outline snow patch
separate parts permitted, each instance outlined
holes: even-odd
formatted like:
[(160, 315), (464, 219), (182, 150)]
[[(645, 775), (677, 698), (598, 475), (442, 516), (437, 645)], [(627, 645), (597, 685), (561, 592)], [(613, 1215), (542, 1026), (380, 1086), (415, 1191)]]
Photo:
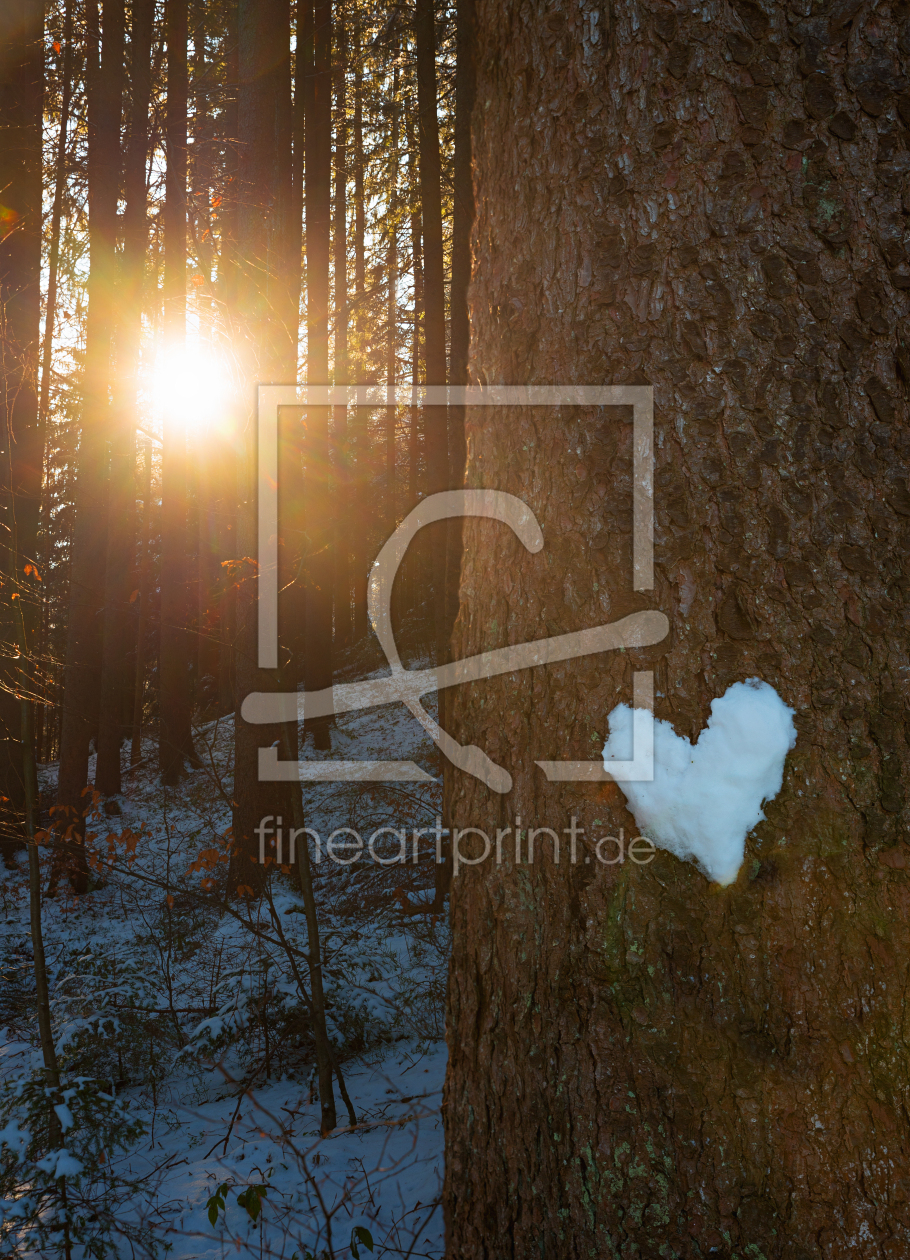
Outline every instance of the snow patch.
[[(762, 803), (775, 797), (781, 789), (785, 759), (797, 740), (793, 712), (770, 685), (755, 678), (731, 685), (723, 696), (713, 700), (709, 720), (695, 745), (677, 734), (668, 721), (654, 719), (654, 779), (649, 782), (622, 782), (622, 788), (639, 829), (657, 845), (683, 859), (695, 860), (708, 877), (724, 886), (734, 882), (743, 860), (746, 835), (764, 818)], [(623, 703), (608, 715), (610, 734), (603, 751), (605, 770), (609, 773), (611, 761), (631, 758), (633, 710)]]

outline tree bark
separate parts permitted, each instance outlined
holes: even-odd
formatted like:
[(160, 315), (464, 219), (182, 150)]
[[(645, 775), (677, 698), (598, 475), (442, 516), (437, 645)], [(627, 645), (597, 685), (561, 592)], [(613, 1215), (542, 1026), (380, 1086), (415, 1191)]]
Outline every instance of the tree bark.
[[(535, 670), (457, 692), (453, 732), (511, 770), (515, 788), (504, 798), (463, 777), (450, 792), (454, 826), (556, 828), (564, 854), (514, 861), (514, 831), (504, 841), (502, 866), (491, 860), (453, 880), (445, 1209), (449, 1257), (761, 1255), (771, 1260), (902, 1255), (910, 1245), (903, 1140), (910, 1057), (903, 996), (908, 980), (906, 656), (908, 465), (906, 325), (910, 276), (903, 238), (899, 106), (910, 32), (895, 10), (829, 9), (804, 22), (793, 8), (744, 4), (708, 14), (618, 3), (609, 12), (552, 2), (543, 10), (479, 0), (474, 142), (478, 198), (471, 314), (475, 377), (502, 383), (651, 383), (655, 390), (656, 577), (654, 591), (632, 592), (630, 427), (622, 412), (501, 408), (469, 412), (467, 482), (519, 494), (539, 517), (546, 547), (536, 558), (480, 521), (467, 523), (457, 655), (528, 639), (613, 621), (640, 607), (664, 609), (672, 631), (660, 646)], [(599, 863), (593, 840), (638, 833), (616, 784), (547, 784), (535, 758), (596, 759), (613, 705), (631, 698), (632, 670), (655, 670), (656, 714), (691, 739), (705, 727), (711, 701), (734, 680), (763, 677), (796, 712), (798, 735), (779, 794), (750, 838), (738, 881), (724, 889), (662, 850), (649, 865)], [(574, 865), (565, 852), (572, 814), (583, 831)]]
[[(75, 493), (75, 521), (71, 550), (70, 591), (56, 822), (61, 839), (55, 851), (52, 887), (64, 872), (77, 893), (87, 889), (88, 871), (82, 846), (90, 740), (97, 729), (101, 655), (100, 619), (103, 602), (107, 544), (107, 445), (110, 435), (109, 397), (112, 341), (115, 322), (116, 221), (120, 174), (120, 128), (123, 76), (124, 14), (122, 4), (105, 0), (99, 61), (98, 5), (90, 0), (86, 11), (87, 49), (89, 230), (89, 262), (83, 407)], [(69, 830), (72, 843), (64, 840)]]
[[(440, 159), (436, 69), (436, 31), (433, 0), (416, 0), (414, 24), (417, 62), (419, 166), (423, 239), (424, 352), (427, 385), (445, 385), (447, 380), (445, 312), (445, 288)], [(447, 528), (445, 522), (428, 528), (426, 544), (430, 554), (437, 663), (442, 665), (448, 659), (450, 630), (446, 607)], [(424, 408), (424, 421), (428, 491), (431, 495), (449, 488), (449, 461), (446, 407), (432, 406)], [(439, 722), (445, 727), (445, 692), (438, 692)]]
[[(159, 770), (163, 785), (176, 786), (184, 768), (184, 756), (196, 760), (192, 742), (190, 706), (187, 565), (187, 497), (186, 430), (179, 406), (172, 406), (165, 417), (162, 456), (159, 738)], [(164, 218), (164, 337), (167, 351), (180, 358), (185, 351), (186, 332), (187, 189), (188, 31), (187, 0), (167, 0), (167, 89), (165, 141), (167, 155)]]
[[(336, 384), (349, 384), (349, 335), (347, 237), (347, 182), (348, 178), (347, 111), (347, 28), (341, 13), (337, 22), (335, 77), (335, 129), (334, 266), (334, 379)], [(350, 561), (351, 539), (349, 508), (350, 500), (350, 461), (347, 406), (335, 406), (333, 419), (336, 524), (334, 544), (334, 636), (337, 647), (345, 647), (351, 638), (351, 570)]]
[[(256, 464), (257, 384), (292, 380), (296, 355), (296, 321), (287, 309), (288, 208), (291, 200), (291, 116), (289, 7), (281, 0), (241, 0), (239, 8), (239, 181), (237, 351), (246, 380), (241, 451), (237, 461), (237, 545), (239, 557), (256, 557)], [(255, 828), (264, 815), (290, 815), (290, 789), (258, 782), (258, 751), (286, 735), (281, 727), (252, 726), (242, 720), (240, 708), (249, 692), (280, 689), (294, 663), (283, 660), (285, 679), (278, 672), (258, 669), (255, 575), (242, 567), (235, 590), (235, 764), (233, 825), (234, 855), (230, 876), (234, 890), (252, 887), (262, 877)], [(293, 456), (282, 453), (282, 491), (290, 480), (292, 500), (300, 493), (294, 489)], [(279, 602), (279, 640), (286, 645), (287, 597)], [(281, 549), (279, 584), (284, 580), (287, 548)], [(286, 444), (287, 426), (282, 418), (282, 440)]]
[[(475, 210), (474, 202), (471, 124), (475, 95), (475, 0), (456, 0), (456, 44), (452, 243), (450, 299), (450, 382), (455, 385), (467, 385), (470, 342), (468, 295), (472, 272), (471, 235)], [(446, 611), (450, 635), (457, 618), (462, 546), (462, 520), (450, 519), (447, 528), (446, 584)], [(448, 444), (450, 484), (454, 490), (463, 486), (466, 452), (463, 408), (450, 406), (448, 414)]]
[[(314, 50), (311, 104), (306, 120), (305, 166), (307, 311), (307, 384), (329, 385), (329, 280), (331, 213), (332, 74), (331, 70), (332, 0), (316, 0), (313, 11)], [(306, 631), (304, 675), (306, 691), (324, 690), (332, 685), (332, 541), (329, 469), (329, 407), (308, 407), (306, 413), (306, 521), (311, 548), (306, 603)], [(312, 729), (316, 748), (327, 749), (331, 746), (330, 718), (318, 718), (306, 724)]]
[[(221, 247), (218, 260), (218, 285), (225, 327), (229, 338), (239, 335), (238, 249), (240, 196), (239, 134), (239, 49), (238, 6), (236, 0), (230, 0), (227, 7), (223, 48), (227, 95), (223, 113), (225, 145), (225, 178), (221, 209)], [(235, 583), (227, 579), (224, 569), (218, 608), (219, 636), (218, 686), (220, 713), (234, 712), (235, 707), (235, 645), (237, 631)], [(239, 558), (237, 547), (237, 463), (233, 444), (225, 444), (222, 454), (221, 494), (219, 501), (219, 558), (223, 565)]]
[(26, 837), (24, 823), (26, 803), (20, 721), (23, 700), (15, 645), (23, 634), (19, 655), (32, 651), (40, 606), (37, 576), (37, 549), (43, 456), (38, 409), (38, 357), (40, 333), (42, 118), (44, 87), (43, 40), (43, 6), (31, 0), (13, 10), (8, 7), (0, 16), (0, 184), (4, 209), (0, 230), (0, 407), (3, 411), (0, 438), (0, 564), (0, 627), (5, 648), (0, 671), (0, 852), (8, 865)]
[(131, 770), (135, 769), (142, 760), (142, 736), (145, 683), (145, 640), (148, 624), (151, 515), (151, 476), (152, 454), (151, 442), (144, 442), (143, 447), (143, 475), (142, 486), (143, 498), (142, 537), (138, 567), (139, 573), (138, 612), (136, 630), (136, 643), (130, 764)]
[[(353, 85), (354, 281), (355, 299), (354, 332), (355, 351), (354, 358), (356, 382), (361, 384), (365, 378), (365, 313), (363, 299), (365, 291), (365, 166), (363, 120), (363, 52), (360, 14), (358, 9), (353, 16)], [(351, 420), (354, 473), (352, 520), (353, 633), (355, 641), (362, 641), (368, 631), (367, 600), (367, 581), (369, 562), (366, 543), (369, 465), (368, 408), (353, 408)]]
[[(399, 172), (400, 114), (399, 89), (399, 71), (396, 64), (393, 74), (391, 98), (388, 107), (391, 114), (387, 195), (388, 212), (386, 218), (386, 386), (391, 389), (397, 384), (398, 289), (399, 275), (398, 248)], [(382, 517), (386, 537), (390, 536), (397, 524), (396, 501), (396, 436), (397, 406), (393, 404), (385, 409), (385, 499)]]
[(121, 750), (124, 734), (124, 695), (128, 681), (127, 665), (130, 622), (130, 570), (135, 530), (135, 425), (142, 314), (142, 292), (148, 237), (146, 179), (154, 0), (138, 0), (133, 9), (130, 44), (131, 103), (124, 169), (124, 238), (118, 301), (118, 324), (115, 335), (116, 360), (110, 454), (108, 524), (99, 734), (95, 786), (104, 796), (121, 792)]
[[(42, 467), (46, 466), (48, 453), (47, 436), (54, 334), (56, 321), (62, 209), (67, 174), (66, 151), (74, 78), (74, 0), (67, 0), (64, 9), (62, 38), (61, 93), (60, 117), (55, 165), (54, 197), (51, 214), (50, 241), (48, 253), (48, 279), (42, 347), (38, 421), (42, 453)], [(36, 714), (35, 744), (39, 757), (45, 742), (44, 733), (51, 720), (52, 669), (48, 661), (44, 661), (41, 667), (43, 702)], [(51, 491), (48, 485), (42, 494), (41, 517), (43, 544), (40, 569), (42, 580), (47, 581), (49, 576), (51, 547)], [(47, 656), (48, 620), (48, 602), (45, 597), (42, 608), (39, 652)]]

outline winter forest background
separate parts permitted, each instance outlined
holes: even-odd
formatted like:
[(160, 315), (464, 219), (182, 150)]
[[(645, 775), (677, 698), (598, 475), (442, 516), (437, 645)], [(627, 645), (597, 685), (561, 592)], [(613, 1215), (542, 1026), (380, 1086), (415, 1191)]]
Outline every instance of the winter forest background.
[[(0, 624), (0, 1237), (4, 1256), (399, 1257), (691, 1260), (896, 1260), (910, 1253), (910, 851), (907, 840), (910, 281), (910, 10), (904, 0), (456, 0), (63, 0), (0, 2)], [(662, 629), (613, 649), (483, 677), (427, 696), (420, 721), (404, 704), (251, 725), (240, 711), (250, 693), (307, 693), (389, 674), (370, 620), (367, 576), (379, 549), (418, 503), (460, 487), (512, 493), (540, 523), (541, 549), (480, 516), (432, 524), (410, 545), (390, 598), (395, 640), (409, 671), (633, 622)], [(278, 422), (278, 667), (260, 668), (257, 652), (257, 385), (369, 385), (370, 404), (284, 406)], [(424, 385), (622, 386), (653, 392), (653, 438), (644, 445), (629, 405), (414, 405)], [(649, 678), (659, 751), (699, 792), (615, 782), (597, 762), (623, 759), (620, 716)], [(411, 781), (259, 781), (260, 753), (282, 762), (413, 761)], [(632, 532), (641, 468), (654, 503), (653, 564), (643, 580)], [(657, 844), (647, 861), (603, 858), (642, 827)], [(373, 845), (349, 864), (326, 856), (331, 833)], [(465, 754), (459, 766), (439, 754), (440, 727)], [(561, 761), (595, 768), (575, 779), (544, 771)], [(311, 833), (290, 861), (289, 831)]]

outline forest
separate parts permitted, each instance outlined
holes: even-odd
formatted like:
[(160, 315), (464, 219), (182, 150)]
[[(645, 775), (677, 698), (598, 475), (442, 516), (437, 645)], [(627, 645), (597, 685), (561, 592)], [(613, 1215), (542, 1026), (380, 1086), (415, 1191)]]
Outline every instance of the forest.
[(910, 641), (910, 4), (900, 0), (0, 0), (0, 1256), (222, 1257), (614, 1260), (899, 1260), (910, 1255), (910, 805)]

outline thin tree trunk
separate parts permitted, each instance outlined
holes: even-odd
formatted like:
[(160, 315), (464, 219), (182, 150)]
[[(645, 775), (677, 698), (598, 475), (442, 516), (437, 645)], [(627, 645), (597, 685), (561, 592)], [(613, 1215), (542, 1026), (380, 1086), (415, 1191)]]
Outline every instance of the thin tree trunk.
[[(291, 150), (292, 155), (291, 196), (288, 241), (291, 295), (299, 327), (302, 271), (303, 239), (305, 138), (306, 118), (312, 91), (313, 24), (313, 0), (297, 0), (295, 12), (296, 46), (294, 66)], [(295, 380), (297, 367), (295, 362)]]
[[(354, 112), (353, 116), (354, 176), (354, 279), (355, 301), (354, 327), (356, 354), (355, 371), (356, 383), (363, 383), (365, 376), (364, 364), (365, 316), (363, 297), (365, 290), (365, 169), (363, 123), (363, 56), (359, 8), (353, 17)], [(368, 428), (369, 409), (357, 406), (352, 413), (352, 453), (354, 464), (354, 480), (352, 512), (352, 550), (353, 632), (355, 641), (361, 642), (368, 632), (367, 602), (367, 581), (369, 562), (366, 544), (369, 496), (368, 490), (370, 454)]]
[[(441, 192), (441, 168), (437, 104), (436, 61), (436, 36), (433, 0), (416, 0), (415, 29), (417, 60), (419, 159), (424, 262), (424, 327), (426, 383), (431, 386), (446, 385), (445, 289)], [(447, 582), (449, 534), (446, 521), (430, 527), (425, 542), (430, 559), (436, 659), (439, 666), (449, 661), (450, 631)], [(424, 425), (428, 491), (429, 495), (449, 488), (448, 410), (443, 406), (424, 407)], [(444, 861), (436, 863), (434, 909), (439, 910), (448, 888), (449, 864), (447, 850)], [(438, 692), (438, 716), (440, 725), (447, 730), (446, 691)]]
[[(305, 826), (302, 798), (298, 785), (292, 794), (292, 818), (301, 838), (297, 853), (298, 877), (304, 904), (308, 938), (308, 963), (310, 978), (314, 1038), (321, 1109), (321, 1129), (325, 1135), (337, 1126), (337, 1117), (332, 1080), (332, 1053), (327, 1024), (322, 965), (322, 953), (317, 908), (313, 886), (307, 836), (302, 830)], [(286, 759), (296, 758), (297, 751), (288, 738), (289, 730), (285, 727), (282, 745)]]
[[(551, 3), (545, 25), (527, 22), (523, 5), (478, 3), (475, 253), (472, 352), (479, 380), (514, 383), (649, 384), (654, 387), (654, 588), (633, 590), (632, 425), (619, 409), (507, 407), (469, 413), (467, 482), (517, 494), (538, 517), (546, 546), (536, 557), (479, 522), (466, 522), (457, 657), (538, 636), (611, 622), (636, 609), (663, 609), (672, 629), (654, 648), (606, 654), (456, 690), (454, 728), (514, 776), (508, 797), (456, 776), (452, 825), (506, 830), (501, 855), (453, 878), (445, 1203), (449, 1257), (765, 1256), (768, 1260), (823, 1260), (904, 1253), (907, 1244), (905, 1135), (910, 1046), (904, 999), (909, 981), (906, 628), (910, 442), (908, 432), (910, 269), (898, 224), (903, 163), (890, 69), (872, 70), (871, 47), (897, 54), (900, 28), (887, 8), (830, 9), (806, 22), (780, 3), (697, 10), (616, 2), (608, 12)], [(763, 678), (795, 712), (797, 735), (777, 797), (766, 802), (735, 882), (723, 887), (663, 848), (644, 866), (617, 848), (639, 833), (620, 783), (547, 783), (536, 759), (598, 761), (613, 706), (631, 702), (634, 670), (654, 672), (655, 715), (688, 741), (703, 733), (713, 701), (735, 681)], [(743, 766), (732, 742), (708, 779), (718, 793)], [(563, 842), (559, 863), (545, 834), (528, 862), (529, 828), (552, 828)], [(515, 863), (515, 827), (523, 828), (522, 863)]]
[[(329, 281), (331, 214), (332, 73), (331, 68), (332, 0), (316, 0), (314, 7), (314, 60), (312, 98), (306, 122), (305, 165), (307, 317), (307, 384), (329, 385)], [(306, 414), (306, 515), (311, 546), (306, 604), (305, 685), (307, 691), (322, 690), (332, 686), (332, 510), (329, 479), (329, 407), (308, 407)], [(317, 718), (306, 725), (312, 729), (316, 748), (331, 748), (330, 718)]]
[[(409, 158), (409, 186), (413, 290), (414, 298), (412, 340), (412, 385), (416, 387), (421, 383), (421, 336), (423, 320), (423, 253), (419, 190), (419, 182), (415, 179), (417, 147), (412, 118), (408, 117), (407, 138)], [(414, 507), (422, 496), (421, 471), (424, 432), (422, 407), (414, 406), (409, 409), (408, 436), (408, 511)], [(425, 539), (419, 535), (409, 550), (408, 566), (406, 570), (408, 589), (406, 607), (413, 609), (424, 602), (427, 582)]]
[(103, 651), (97, 764), (95, 786), (104, 796), (121, 792), (121, 750), (124, 734), (124, 696), (128, 683), (127, 663), (130, 622), (130, 571), (135, 529), (135, 422), (141, 330), (143, 277), (148, 240), (146, 176), (149, 106), (151, 90), (151, 56), (155, 5), (153, 0), (140, 0), (134, 5), (130, 44), (131, 107), (124, 170), (124, 240), (118, 301), (118, 324), (115, 336), (116, 361), (111, 438)]
[(139, 603), (136, 630), (136, 644), (130, 767), (134, 770), (143, 758), (141, 748), (144, 702), (145, 676), (145, 641), (148, 625), (148, 608), (150, 579), (151, 483), (152, 448), (150, 442), (143, 445), (143, 512), (142, 539), (139, 560)]
[[(66, 149), (74, 76), (74, 16), (75, 0), (66, 0), (63, 26), (61, 107), (55, 168), (54, 200), (52, 205), (48, 267), (48, 282), (42, 350), (38, 421), (43, 455), (42, 468), (48, 467), (47, 427), (49, 411), (53, 342), (56, 319), (60, 240), (63, 199), (66, 181)], [(45, 659), (42, 663), (42, 685), (43, 703), (37, 712), (35, 741), (39, 756), (44, 744), (44, 734), (52, 707), (51, 690), (51, 667)], [(51, 490), (49, 484), (44, 487), (42, 495), (42, 514), (43, 550), (40, 570), (43, 581), (49, 581), (51, 548)], [(45, 595), (41, 613), (40, 651), (46, 658), (48, 642), (48, 600)]]
[(83, 846), (90, 739), (97, 729), (101, 655), (100, 615), (103, 603), (107, 545), (106, 464), (110, 425), (109, 398), (112, 340), (115, 323), (116, 214), (120, 174), (120, 127), (123, 76), (124, 12), (121, 4), (105, 0), (100, 62), (98, 56), (99, 15), (96, 0), (87, 0), (88, 179), (89, 187), (89, 261), (83, 409), (75, 494), (75, 522), (71, 547), (70, 592), (56, 821), (60, 838), (55, 850), (51, 887), (65, 872), (75, 892), (86, 891), (89, 877)]
[[(390, 106), (391, 110), (386, 257), (386, 385), (393, 389), (397, 383), (398, 269), (398, 250), (397, 219), (399, 199), (399, 147), (400, 137), (399, 96), (399, 72), (396, 64), (394, 71)], [(391, 535), (397, 522), (396, 507), (396, 435), (397, 407), (394, 403), (385, 409), (385, 493), (383, 518), (386, 538)]]
[[(334, 378), (336, 384), (349, 384), (349, 344), (347, 232), (347, 29), (342, 15), (338, 17), (337, 28), (335, 75), (335, 185), (334, 218)], [(350, 459), (347, 414), (347, 406), (335, 406), (333, 415), (336, 493), (336, 525), (334, 545), (334, 631), (336, 644), (343, 648), (351, 639), (350, 499)]]
[[(424, 264), (424, 336), (427, 385), (435, 386), (446, 385), (445, 289), (441, 194), (441, 170), (437, 105), (436, 66), (436, 37), (433, 0), (416, 0), (414, 21), (417, 58), (419, 162)], [(428, 541), (432, 558), (433, 601), (437, 660), (440, 665), (447, 660), (449, 635), (446, 608), (446, 526), (442, 524), (431, 528)], [(433, 494), (449, 488), (447, 408), (434, 406), (425, 408), (424, 422), (426, 438), (428, 493)], [(445, 693), (439, 692), (440, 723), (444, 725)]]
[[(223, 112), (226, 175), (220, 213), (222, 223), (221, 250), (218, 261), (218, 284), (224, 323), (229, 340), (236, 340), (239, 329), (238, 288), (238, 249), (240, 197), (239, 136), (239, 49), (238, 8), (236, 0), (230, 0), (227, 6), (224, 54), (227, 97)], [(237, 632), (235, 583), (226, 579), (223, 567), (218, 612), (219, 635), (218, 664), (219, 710), (222, 714), (235, 711), (235, 643)], [(236, 458), (233, 444), (226, 443), (222, 449), (219, 509), (218, 557), (222, 565), (238, 558), (237, 543), (237, 481)]]
[[(474, 64), (475, 32), (475, 0), (456, 0), (456, 48), (453, 189), (453, 214), (450, 299), (450, 384), (467, 386), (470, 339), (468, 292), (471, 280), (471, 236), (475, 212), (474, 203), (471, 122), (474, 107), (476, 74)], [(454, 518), (447, 524), (446, 593), (448, 632), (450, 637), (457, 618), (462, 546), (462, 518)], [(466, 451), (464, 408), (450, 406), (448, 414), (448, 445), (450, 486), (454, 489), (463, 488)]]
[(29, 667), (39, 619), (40, 599), (37, 577), (37, 551), (43, 456), (37, 387), (40, 328), (42, 121), (44, 86), (42, 6), (34, 1), (0, 13), (0, 186), (5, 210), (0, 232), (0, 524), (0, 628), (4, 644), (19, 644), (19, 661), (13, 648), (6, 648), (0, 665), (0, 850), (7, 865), (13, 866), (13, 853), (28, 837), (28, 782), (23, 773), (24, 747), (20, 722), (23, 706), (31, 712), (32, 679), (23, 690), (19, 666)]
[[(185, 757), (196, 760), (192, 742), (189, 681), (189, 663), (187, 565), (187, 481), (185, 424), (178, 406), (172, 405), (165, 416), (162, 462), (160, 678), (159, 711), (159, 769), (163, 785), (175, 786), (181, 777)], [(186, 324), (188, 29), (187, 0), (167, 0), (167, 96), (165, 130), (167, 157), (164, 217), (164, 338), (167, 351), (182, 362), (186, 338)]]

